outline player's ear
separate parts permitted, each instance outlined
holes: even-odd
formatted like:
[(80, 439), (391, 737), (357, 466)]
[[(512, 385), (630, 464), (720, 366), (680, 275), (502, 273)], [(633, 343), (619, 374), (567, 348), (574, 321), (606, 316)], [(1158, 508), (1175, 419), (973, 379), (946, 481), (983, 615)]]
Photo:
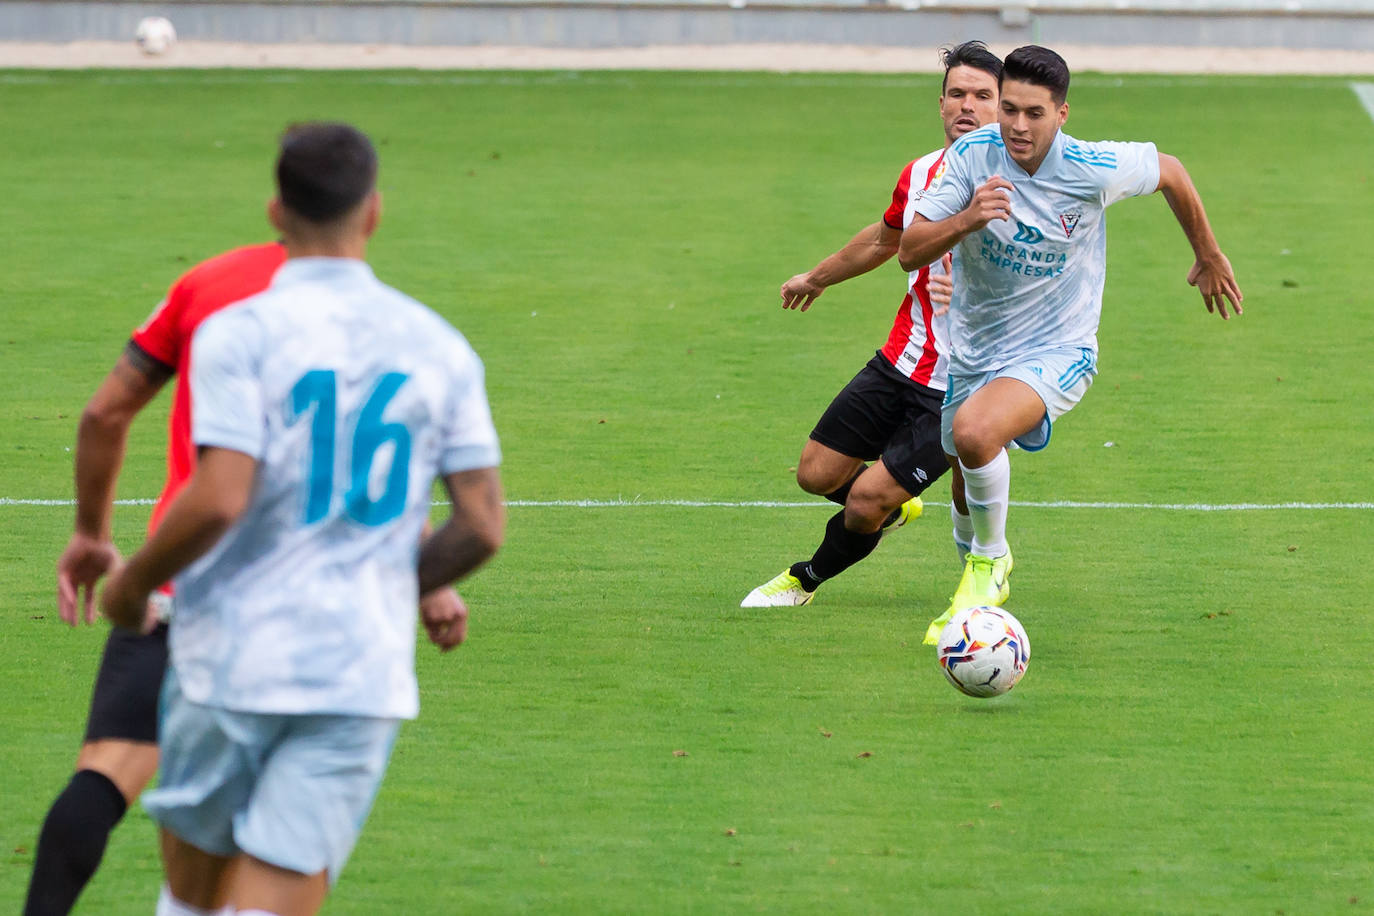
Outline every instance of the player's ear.
[(279, 197), (273, 196), (267, 203), (266, 210), (269, 223), (280, 233), (285, 233), (283, 206)]
[(373, 190), (366, 201), (364, 215), (364, 231), (366, 236), (370, 238), (375, 232), (380, 221), (382, 205), (381, 191)]
[(1058, 112), (1059, 120), (1059, 126), (1063, 126), (1067, 121), (1069, 114), (1069, 104), (1066, 100), (1060, 107)]

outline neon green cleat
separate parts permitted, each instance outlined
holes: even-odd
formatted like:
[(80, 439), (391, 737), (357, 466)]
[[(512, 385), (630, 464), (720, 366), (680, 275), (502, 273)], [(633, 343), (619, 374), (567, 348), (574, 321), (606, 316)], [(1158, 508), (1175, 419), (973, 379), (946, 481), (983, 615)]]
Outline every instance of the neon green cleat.
[(924, 645), (936, 645), (944, 627), (956, 613), (967, 608), (983, 606), (1000, 606), (1008, 599), (1010, 591), (1008, 579), (1013, 567), (1012, 555), (1009, 548), (1007, 553), (1000, 557), (992, 558), (970, 553), (966, 560), (963, 576), (947, 610), (929, 624), (923, 641)]
[(807, 592), (802, 586), (799, 580), (785, 569), (782, 573), (750, 592), (741, 603), (739, 607), (765, 607), (798, 606), (807, 604), (814, 598), (814, 592)]
[(885, 534), (908, 523), (920, 517), (923, 511), (923, 502), (920, 497), (912, 497), (900, 505), (897, 510), (897, 517), (883, 526), (881, 531)]

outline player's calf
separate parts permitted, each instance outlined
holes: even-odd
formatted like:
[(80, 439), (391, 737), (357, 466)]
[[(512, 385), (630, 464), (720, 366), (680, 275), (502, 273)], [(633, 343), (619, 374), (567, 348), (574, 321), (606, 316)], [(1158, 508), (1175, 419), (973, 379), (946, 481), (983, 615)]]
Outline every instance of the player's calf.
[(98, 867), (111, 832), (125, 813), (127, 804), (121, 791), (104, 774), (84, 769), (77, 772), (50, 808), (41, 831), (23, 916), (66, 916)]

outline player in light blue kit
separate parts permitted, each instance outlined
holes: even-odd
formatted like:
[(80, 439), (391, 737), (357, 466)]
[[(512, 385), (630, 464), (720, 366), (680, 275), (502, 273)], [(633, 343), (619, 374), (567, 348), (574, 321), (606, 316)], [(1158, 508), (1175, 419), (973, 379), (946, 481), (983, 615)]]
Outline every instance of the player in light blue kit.
[[(418, 598), (470, 572), (495, 553), (504, 535), (498, 444), (486, 398), (482, 363), (461, 335), (430, 309), (379, 282), (362, 258), (380, 215), (375, 149), (364, 135), (345, 124), (311, 124), (290, 128), (282, 141), (269, 216), (285, 241), (287, 259), (265, 291), (213, 315), (198, 329), (192, 345), (193, 439), (200, 451), (196, 471), (147, 544), (113, 575), (102, 597), (103, 612), (118, 626), (143, 628), (149, 590), (175, 576), (176, 593), (162, 703), (160, 785), (143, 799), (159, 826), (166, 878), (156, 912), (161, 916), (229, 912), (291, 916), (316, 912), (350, 853), (380, 785), (400, 721), (418, 714), (414, 609)], [(430, 639), (446, 651), (464, 640), (467, 609), (458, 601), (424, 617)], [(432, 536), (423, 536), (434, 479), (442, 478), (452, 500), (452, 515)]]
[(942, 442), (947, 453), (958, 456), (975, 535), (962, 578), (947, 610), (930, 624), (924, 642), (934, 645), (945, 623), (958, 609), (1003, 603), (1009, 595), (1008, 578), (1014, 561), (1005, 536), (1010, 474), (1007, 444), (1034, 451), (1047, 446), (1053, 421), (1078, 403), (1096, 374), (1097, 334), (1105, 276), (1105, 208), (1121, 199), (1162, 191), (1197, 258), (1186, 279), (1200, 290), (1207, 309), (1225, 319), (1241, 312), (1242, 295), (1231, 267), (1212, 233), (1199, 196), (1182, 164), (1150, 143), (1082, 142), (1060, 131), (1068, 115), (1069, 70), (1061, 57), (1049, 49), (1027, 45), (1004, 59), (998, 123), (966, 134), (950, 146), (943, 175), (915, 206), (917, 216), (903, 233), (898, 256), (903, 269), (926, 263), (953, 247), (956, 284), (950, 307), (950, 380), (942, 413)]

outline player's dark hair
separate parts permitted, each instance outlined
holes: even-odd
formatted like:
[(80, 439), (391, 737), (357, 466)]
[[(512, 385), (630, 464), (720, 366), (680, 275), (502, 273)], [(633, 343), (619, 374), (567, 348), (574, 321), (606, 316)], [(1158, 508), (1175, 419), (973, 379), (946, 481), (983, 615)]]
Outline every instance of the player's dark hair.
[(1055, 105), (1062, 105), (1066, 99), (1070, 81), (1069, 69), (1062, 57), (1050, 49), (1034, 45), (1019, 47), (1005, 58), (999, 86), (1006, 80), (1011, 80), (1028, 83), (1049, 89)]
[(987, 47), (982, 41), (970, 40), (957, 45), (940, 48), (940, 59), (945, 71), (942, 81), (942, 94), (947, 83), (949, 71), (957, 66), (966, 66), (985, 71), (1000, 81), (1003, 70), (1003, 62), (989, 51)]
[(276, 171), (279, 196), (286, 208), (312, 223), (329, 223), (351, 210), (374, 188), (378, 169), (378, 158), (372, 142), (360, 131), (346, 123), (320, 123), (291, 124), (282, 137)]

